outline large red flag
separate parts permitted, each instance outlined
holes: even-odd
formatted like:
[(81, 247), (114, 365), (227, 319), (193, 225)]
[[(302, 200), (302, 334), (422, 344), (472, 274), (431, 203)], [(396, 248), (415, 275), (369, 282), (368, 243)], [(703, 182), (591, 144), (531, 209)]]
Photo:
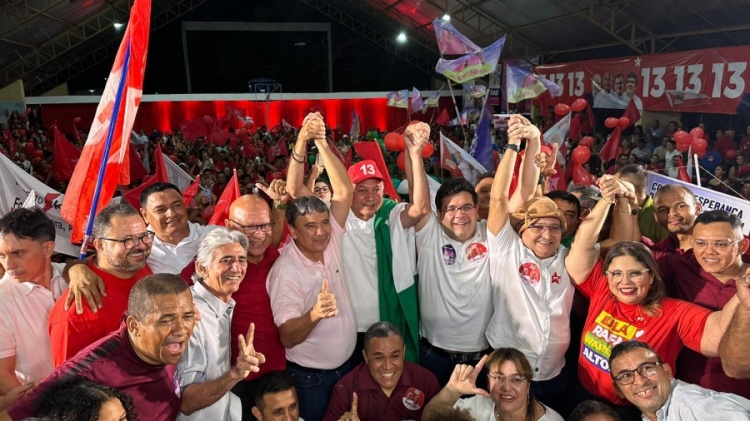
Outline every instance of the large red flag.
[[(139, 180), (149, 175), (149, 173), (145, 167), (141, 157), (138, 154), (134, 147), (129, 147), (130, 172), (131, 180)], [(145, 155), (147, 154), (148, 148), (144, 148), (144, 160), (148, 159)]]
[(641, 115), (636, 106), (634, 101), (631, 100), (625, 109), (623, 116), (628, 118), (630, 123), (628, 127), (633, 125), (641, 119)]
[[(151, 0), (135, 0), (128, 25), (118, 51), (104, 90), (81, 157), (66, 191), (61, 211), (62, 217), (72, 225), (71, 241), (75, 243), (82, 241), (87, 227), (91, 209), (95, 210), (94, 214), (109, 202), (117, 185), (130, 185), (130, 174), (128, 148), (132, 128), (141, 99), (149, 35), (151, 4)], [(99, 183), (100, 166), (104, 161), (105, 169)], [(97, 194), (99, 199), (93, 203)]]
[(184, 202), (187, 207), (201, 188), (200, 181), (200, 175), (198, 175), (190, 186), (182, 192)]
[(240, 197), (240, 189), (236, 170), (234, 170), (234, 174), (222, 193), (217, 203), (213, 214), (208, 223), (211, 225), (219, 225), (223, 226), (225, 221), (229, 215), (229, 209), (231, 205), (236, 199)]
[(155, 169), (155, 173), (144, 180), (141, 185), (123, 193), (123, 198), (131, 204), (136, 209), (140, 207), (140, 193), (149, 186), (158, 182), (170, 182), (169, 176), (160, 144), (158, 144), (154, 154)]
[(246, 135), (242, 137), (243, 150), (242, 148), (244, 158), (254, 158), (260, 154), (259, 150), (252, 144)]
[(379, 145), (376, 141), (355, 142), (353, 146), (360, 157), (364, 160), (371, 160), (375, 162), (380, 172), (385, 179), (383, 180), (385, 193), (393, 200), (399, 201), (399, 197), (397, 194), (392, 182)]
[(600, 156), (606, 168), (608, 162), (617, 158), (620, 149), (621, 139), (621, 132), (622, 130), (618, 125), (613, 131), (609, 139), (602, 148), (600, 152)]
[(54, 126), (51, 133), (54, 140), (53, 153), (52, 177), (59, 182), (65, 182), (71, 179), (75, 169), (75, 167), (81, 156), (81, 151), (69, 142), (61, 132)]

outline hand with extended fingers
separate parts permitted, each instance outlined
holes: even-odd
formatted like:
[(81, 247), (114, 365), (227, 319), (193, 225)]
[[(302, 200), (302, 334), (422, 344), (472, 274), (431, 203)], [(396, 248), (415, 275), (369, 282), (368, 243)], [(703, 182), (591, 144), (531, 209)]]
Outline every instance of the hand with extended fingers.
[(242, 380), (252, 372), (258, 372), (260, 369), (259, 365), (265, 363), (265, 356), (261, 353), (256, 351), (253, 344), (254, 336), (254, 323), (251, 323), (246, 336), (240, 334), (238, 338), (240, 354), (237, 359), (235, 366), (231, 370), (232, 377), (237, 380)]
[(336, 305), (336, 300), (333, 293), (328, 293), (328, 280), (324, 278), (321, 290), (317, 297), (317, 301), (311, 311), (311, 314), (313, 321), (317, 321), (321, 319), (333, 317), (338, 314), (338, 309)]
[(360, 420), (358, 416), (357, 411), (358, 398), (356, 393), (353, 392), (351, 409), (340, 417), (338, 421), (358, 421)]
[(544, 152), (540, 152), (535, 159), (535, 163), (540, 170), (543, 177), (549, 177), (552, 175), (556, 174), (556, 170), (554, 168), (556, 162), (559, 146), (556, 142), (552, 146), (552, 153), (548, 155), (548, 154)]
[(481, 396), (490, 397), (489, 393), (486, 390), (476, 387), (476, 382), (477, 378), (482, 372), (482, 370), (489, 356), (484, 355), (480, 361), (474, 366), (462, 364), (458, 364), (455, 368), (446, 386), (450, 391), (459, 396), (466, 395), (472, 395), (476, 394)]
[(281, 179), (276, 179), (271, 181), (271, 184), (267, 187), (261, 183), (256, 183), (255, 186), (266, 194), (270, 198), (274, 201), (280, 203), (287, 203), (289, 200), (289, 194), (286, 189), (286, 181)]

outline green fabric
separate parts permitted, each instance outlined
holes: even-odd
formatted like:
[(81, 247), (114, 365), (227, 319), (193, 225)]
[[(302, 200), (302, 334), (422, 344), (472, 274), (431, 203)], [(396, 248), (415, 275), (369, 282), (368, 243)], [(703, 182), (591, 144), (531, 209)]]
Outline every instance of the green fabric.
[(387, 321), (394, 324), (402, 331), (406, 348), (405, 359), (417, 364), (419, 356), (419, 315), (417, 291), (417, 276), (414, 277), (414, 283), (398, 294), (393, 278), (392, 255), (390, 228), (388, 224), (390, 213), (398, 203), (385, 198), (382, 205), (375, 215), (374, 226), (378, 274), (379, 307), (380, 321)]
[(654, 215), (655, 211), (653, 200), (651, 196), (647, 196), (647, 198), (637, 215), (638, 223), (642, 236), (649, 238), (653, 243), (657, 243), (665, 239), (669, 236), (669, 232), (667, 230), (657, 223)]
[(562, 245), (566, 248), (570, 248), (571, 245), (575, 237), (575, 235), (571, 235), (567, 237), (566, 237), (561, 240), (561, 245)]

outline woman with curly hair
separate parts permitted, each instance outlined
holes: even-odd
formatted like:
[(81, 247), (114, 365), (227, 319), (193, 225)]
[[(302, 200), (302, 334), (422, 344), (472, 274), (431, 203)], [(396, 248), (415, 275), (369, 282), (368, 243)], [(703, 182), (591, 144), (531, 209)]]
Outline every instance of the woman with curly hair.
[(132, 399), (129, 395), (116, 389), (98, 384), (79, 376), (71, 376), (58, 381), (41, 394), (35, 404), (37, 417), (48, 417), (62, 421), (136, 421), (137, 417)]

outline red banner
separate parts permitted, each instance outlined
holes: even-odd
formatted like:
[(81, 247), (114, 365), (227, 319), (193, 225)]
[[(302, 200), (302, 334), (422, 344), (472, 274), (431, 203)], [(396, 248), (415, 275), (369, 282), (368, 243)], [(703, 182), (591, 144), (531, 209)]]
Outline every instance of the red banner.
[(747, 67), (750, 56), (750, 46), (741, 46), (609, 59), (576, 62), (538, 66), (533, 69), (535, 73), (551, 80), (562, 87), (563, 95), (554, 99), (569, 104), (578, 97), (588, 97), (595, 108), (607, 108), (624, 109), (633, 100), (640, 111), (674, 111), (731, 114), (737, 114), (739, 106), (750, 85), (750, 72)]

